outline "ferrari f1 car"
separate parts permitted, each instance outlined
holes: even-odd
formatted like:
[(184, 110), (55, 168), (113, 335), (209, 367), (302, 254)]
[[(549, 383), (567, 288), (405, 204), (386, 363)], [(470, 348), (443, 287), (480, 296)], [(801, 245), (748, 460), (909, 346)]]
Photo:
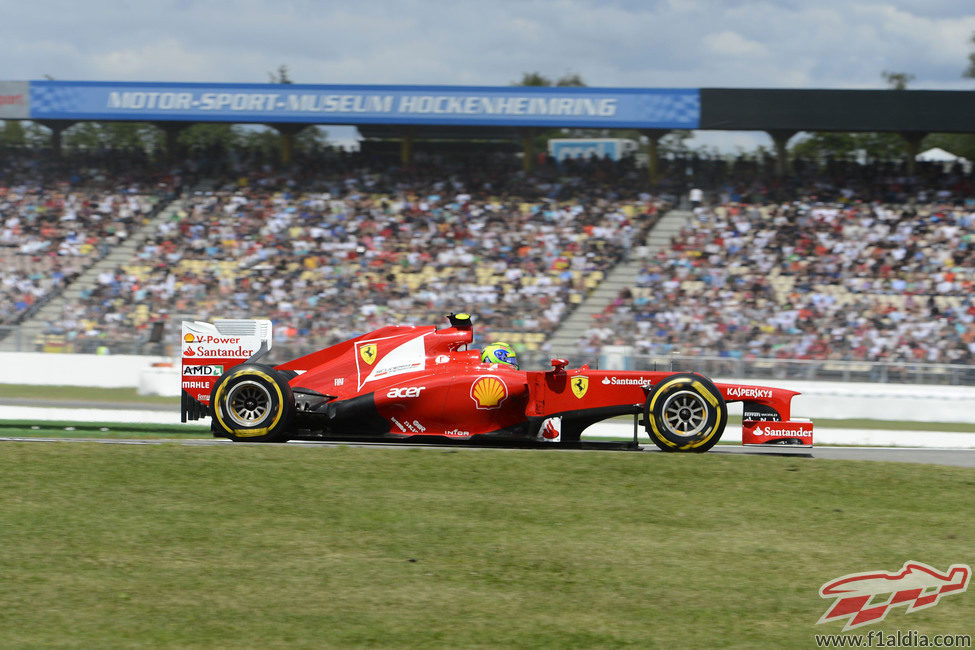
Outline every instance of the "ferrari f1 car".
[(505, 363), (484, 363), (478, 351), (467, 349), (473, 343), (473, 326), (469, 314), (450, 314), (450, 327), (418, 326), (388, 326), (284, 363), (272, 366), (264, 361), (271, 347), (271, 322), (264, 320), (235, 320), (182, 322), (182, 421), (210, 418), (213, 435), (237, 441), (282, 442), (296, 438), (348, 439), (353, 438), (407, 439), (419, 437), (474, 441), (498, 438), (569, 444), (578, 443), (585, 429), (598, 421), (631, 413), (659, 449), (676, 452), (705, 452), (719, 442), (728, 420), (728, 402), (743, 402), (743, 444), (812, 445), (812, 422), (791, 420), (791, 399), (799, 393), (785, 389), (713, 382), (701, 374), (682, 372), (597, 370), (589, 367), (570, 368), (565, 359), (553, 359), (548, 371), (524, 371)]

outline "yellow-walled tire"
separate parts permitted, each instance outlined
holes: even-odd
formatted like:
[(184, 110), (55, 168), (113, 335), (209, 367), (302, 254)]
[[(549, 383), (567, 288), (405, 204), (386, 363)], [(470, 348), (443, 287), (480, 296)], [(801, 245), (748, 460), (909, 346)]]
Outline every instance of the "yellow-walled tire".
[(719, 441), (727, 423), (727, 407), (722, 395), (712, 382), (703, 376), (693, 373), (679, 373), (670, 376), (655, 385), (648, 394), (644, 409), (644, 422), (646, 431), (651, 441), (664, 451), (681, 452), (706, 452)]
[(210, 407), (211, 411), (211, 427), (215, 434), (235, 441), (258, 442), (283, 442), (287, 440), (294, 410), (293, 394), (286, 378), (272, 367), (261, 364), (243, 364), (232, 368), (215, 383), (211, 393)]

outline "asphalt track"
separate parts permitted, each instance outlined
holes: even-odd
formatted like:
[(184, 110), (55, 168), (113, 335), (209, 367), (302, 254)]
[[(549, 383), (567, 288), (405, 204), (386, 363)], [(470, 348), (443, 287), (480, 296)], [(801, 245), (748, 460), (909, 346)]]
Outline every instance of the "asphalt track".
[[(810, 458), (913, 463), (975, 467), (975, 433), (955, 433), (821, 429), (816, 432), (817, 446), (812, 451), (781, 447), (740, 447), (725, 443), (712, 449), (710, 453), (806, 457)], [(178, 417), (172, 406), (112, 405), (99, 404), (97, 408), (83, 408), (55, 400), (17, 399), (5, 398), (0, 405), (0, 419), (64, 420), (163, 423), (179, 428)], [(204, 445), (259, 444), (255, 443), (234, 443), (221, 439), (198, 438), (152, 439), (122, 439), (19, 437), (0, 437), (0, 441), (61, 442), (97, 442), (107, 444), (163, 444)], [(339, 445), (406, 449), (420, 447), (437, 448), (447, 450), (489, 448), (470, 444), (415, 444), (407, 442), (370, 442), (361, 441), (290, 441), (287, 445), (316, 447)], [(595, 425), (592, 429), (593, 436), (628, 437), (632, 431), (632, 424), (607, 422)], [(514, 446), (523, 449), (545, 448), (549, 451), (622, 450), (626, 445), (595, 440), (581, 449)], [(647, 454), (660, 452), (641, 434), (640, 447), (636, 451)], [(729, 429), (722, 438), (729, 442), (740, 441), (740, 432)]]
[[(812, 450), (788, 450), (781, 448), (746, 448), (720, 444), (707, 453), (762, 455), (774, 457), (792, 457), (806, 459), (823, 459), (913, 463), (967, 467), (975, 467), (975, 450), (963, 449), (864, 447), (819, 447)], [(601, 451), (628, 451), (632, 453), (663, 453), (651, 445), (640, 445), (637, 449), (620, 444), (594, 442), (581, 448), (508, 446), (494, 445), (489, 446), (448, 444), (415, 444), (406, 442), (290, 441), (285, 445), (299, 447), (325, 447), (348, 446), (367, 448), (406, 449), (425, 448), (451, 452), (462, 450), (495, 449), (531, 450), (544, 449), (547, 453)], [(268, 443), (236, 443), (221, 439), (196, 438), (192, 439), (130, 439), (39, 437), (0, 437), (0, 442), (67, 443), (88, 443), (126, 445), (155, 445), (212, 446), (265, 445)]]

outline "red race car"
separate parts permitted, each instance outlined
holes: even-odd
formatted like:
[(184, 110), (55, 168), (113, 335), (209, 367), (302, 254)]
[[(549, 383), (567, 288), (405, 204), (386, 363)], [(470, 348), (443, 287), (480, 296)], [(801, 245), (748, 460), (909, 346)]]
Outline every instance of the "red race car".
[(720, 440), (728, 419), (727, 402), (743, 401), (743, 444), (812, 446), (812, 422), (790, 420), (791, 401), (797, 391), (759, 386), (716, 383), (697, 373), (677, 372), (596, 370), (586, 366), (570, 369), (566, 360), (553, 358), (550, 371), (520, 371), (514, 352), (502, 344), (487, 346), (484, 351), (466, 349), (473, 341), (473, 324), (468, 314), (450, 314), (450, 326), (439, 330), (432, 326), (388, 326), (279, 365), (263, 363), (271, 344), (271, 323), (265, 320), (235, 320), (182, 322), (182, 421), (210, 417), (214, 435), (237, 441), (282, 442), (295, 438), (349, 439), (356, 438), (406, 439), (426, 436), (463, 441), (510, 439), (569, 444), (579, 442), (585, 428), (607, 418), (632, 414), (642, 424), (651, 441), (664, 451), (705, 452)]

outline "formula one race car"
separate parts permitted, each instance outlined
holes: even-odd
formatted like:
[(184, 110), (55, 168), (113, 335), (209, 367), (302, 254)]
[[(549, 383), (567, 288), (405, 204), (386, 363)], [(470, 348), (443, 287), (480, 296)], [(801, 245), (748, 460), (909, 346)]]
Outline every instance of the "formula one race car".
[(500, 438), (568, 444), (578, 443), (586, 427), (610, 417), (631, 414), (642, 424), (651, 441), (664, 451), (704, 452), (719, 442), (728, 420), (727, 402), (743, 401), (743, 443), (812, 446), (812, 422), (790, 420), (791, 400), (798, 392), (770, 387), (715, 383), (700, 374), (681, 372), (595, 370), (589, 367), (569, 368), (565, 359), (553, 359), (549, 371), (523, 371), (505, 356), (485, 361), (477, 350), (466, 349), (473, 341), (473, 324), (468, 314), (450, 314), (450, 326), (441, 330), (431, 326), (388, 326), (276, 366), (261, 362), (271, 347), (271, 322), (262, 319), (182, 322), (182, 421), (210, 417), (213, 435), (237, 441), (282, 442), (295, 438), (352, 439), (370, 438), (399, 439), (422, 437), (474, 441)]

